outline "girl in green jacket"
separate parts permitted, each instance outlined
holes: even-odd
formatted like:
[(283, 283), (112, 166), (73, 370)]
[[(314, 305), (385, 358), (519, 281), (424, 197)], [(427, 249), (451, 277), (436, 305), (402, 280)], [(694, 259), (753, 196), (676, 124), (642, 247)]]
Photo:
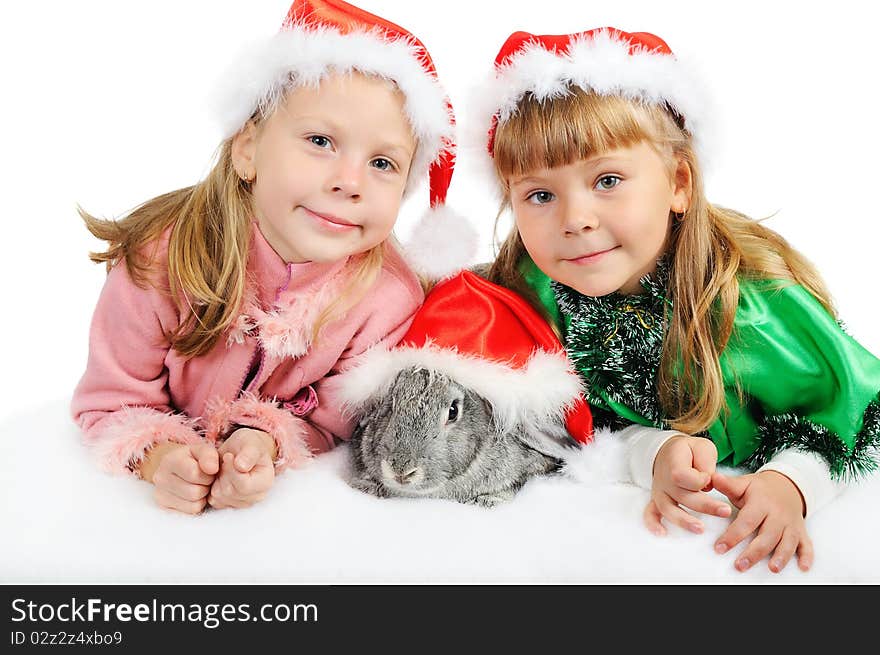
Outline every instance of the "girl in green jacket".
[[(538, 36), (519, 31), (508, 38), (496, 59), (493, 79), (480, 90), (486, 104), (479, 119), (489, 132), (488, 152), (516, 225), (489, 271), (489, 279), (525, 294), (552, 321), (581, 377), (598, 426), (621, 430), (628, 439), (632, 477), (652, 491), (643, 517), (649, 530), (664, 535), (663, 519), (697, 533), (704, 527), (691, 511), (729, 517), (731, 506), (706, 492), (714, 488), (724, 494), (740, 512), (714, 544), (720, 554), (746, 542), (734, 566), (743, 572), (769, 555), (769, 570), (780, 572), (795, 555), (802, 571), (810, 568), (814, 555), (805, 518), (834, 496), (845, 482), (874, 470), (880, 433), (880, 361), (847, 335), (838, 322), (828, 292), (817, 271), (778, 234), (742, 214), (707, 202), (701, 176), (707, 117), (700, 90), (660, 37), (605, 28), (572, 35)], [(755, 471), (741, 476), (725, 476), (715, 469), (718, 462)]]

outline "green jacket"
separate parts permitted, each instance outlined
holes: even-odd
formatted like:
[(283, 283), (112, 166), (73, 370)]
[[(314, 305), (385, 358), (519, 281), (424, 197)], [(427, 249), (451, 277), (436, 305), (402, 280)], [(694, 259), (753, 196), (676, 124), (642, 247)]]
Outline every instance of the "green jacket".
[[(789, 282), (740, 280), (740, 296), (732, 335), (719, 360), (725, 389), (726, 409), (706, 431), (718, 449), (718, 461), (757, 469), (778, 451), (790, 447), (820, 453), (830, 464), (833, 477), (855, 476), (875, 469), (880, 435), (880, 361), (852, 338), (804, 287)], [(585, 383), (590, 404), (632, 423), (666, 428), (662, 418), (652, 420), (609, 391), (602, 378), (572, 360)], [(559, 308), (559, 288), (526, 256), (519, 269), (548, 314), (562, 331), (570, 356), (574, 345), (569, 338), (573, 317)], [(656, 377), (651, 388), (656, 399)]]

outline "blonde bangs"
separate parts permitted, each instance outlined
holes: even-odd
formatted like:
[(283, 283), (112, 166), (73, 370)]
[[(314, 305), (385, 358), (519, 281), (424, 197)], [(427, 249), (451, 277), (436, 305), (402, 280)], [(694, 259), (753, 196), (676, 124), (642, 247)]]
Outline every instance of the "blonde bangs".
[(617, 148), (630, 146), (643, 140), (655, 141), (652, 125), (651, 108), (620, 97), (594, 94), (572, 86), (565, 95), (542, 101), (529, 94), (519, 102), (516, 112), (496, 128), (493, 153), (496, 171), (503, 183), (513, 177), (521, 176), (531, 171), (566, 165), (601, 154)]

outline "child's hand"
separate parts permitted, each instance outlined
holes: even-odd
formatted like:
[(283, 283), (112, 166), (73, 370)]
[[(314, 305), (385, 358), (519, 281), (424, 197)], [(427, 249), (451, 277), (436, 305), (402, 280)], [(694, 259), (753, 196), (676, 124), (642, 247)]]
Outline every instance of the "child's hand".
[(214, 445), (208, 443), (191, 446), (168, 442), (152, 447), (140, 467), (141, 478), (154, 483), (154, 499), (162, 507), (190, 514), (199, 514), (205, 507), (212, 483), (219, 469), (219, 455)]
[(211, 487), (207, 502), (216, 509), (231, 507), (238, 508), (248, 507), (265, 498), (274, 481), (275, 474), (273, 463), (277, 449), (273, 438), (263, 431), (247, 428), (239, 428), (222, 445), (218, 451), (221, 459), (219, 474)]
[(713, 442), (706, 438), (681, 435), (670, 438), (663, 446), (655, 459), (651, 499), (644, 511), (644, 521), (647, 528), (656, 535), (662, 535), (667, 532), (661, 521), (662, 517), (691, 532), (702, 533), (703, 523), (682, 508), (686, 507), (698, 512), (725, 517), (730, 515), (732, 509), (725, 503), (711, 498), (706, 492), (712, 489), (712, 475), (715, 471), (717, 450)]
[(773, 551), (773, 555), (768, 566), (773, 573), (781, 571), (796, 551), (800, 570), (807, 571), (813, 562), (813, 546), (806, 529), (804, 517), (804, 502), (798, 489), (790, 479), (775, 471), (763, 471), (757, 474), (729, 477), (716, 472), (713, 476), (713, 483), (716, 489), (727, 496), (740, 511), (737, 517), (717, 541), (715, 547), (716, 552), (725, 553), (757, 529), (757, 534), (735, 563), (736, 570), (745, 571)]

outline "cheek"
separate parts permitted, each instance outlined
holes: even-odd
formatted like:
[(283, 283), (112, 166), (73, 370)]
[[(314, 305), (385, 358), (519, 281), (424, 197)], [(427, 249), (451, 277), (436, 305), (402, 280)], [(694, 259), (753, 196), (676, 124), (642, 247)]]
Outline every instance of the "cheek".
[(322, 178), (324, 162), (317, 158), (311, 160), (305, 157), (293, 147), (284, 149), (280, 147), (263, 151), (261, 158), (257, 162), (257, 169), (259, 180), (264, 188), (264, 196), (276, 199), (320, 186)]
[(258, 178), (254, 193), (256, 200), (260, 203), (268, 203), (272, 205), (276, 205), (295, 194), (298, 188), (302, 186), (304, 180), (296, 176), (286, 174), (282, 167), (263, 167), (258, 173)]
[(373, 215), (374, 219), (373, 224), (375, 229), (390, 232), (396, 223), (402, 202), (403, 185), (389, 185), (385, 188), (381, 187), (377, 190)]
[(613, 228), (619, 238), (646, 247), (653, 247), (655, 241), (661, 240), (665, 237), (669, 223), (669, 206), (665, 198), (654, 196), (650, 202), (638, 201), (631, 202), (618, 214), (622, 220), (614, 221)]
[(543, 262), (552, 259), (551, 255), (553, 240), (552, 230), (548, 228), (550, 221), (541, 221), (535, 217), (519, 214), (515, 219), (516, 226), (525, 247), (532, 258), (539, 265)]

